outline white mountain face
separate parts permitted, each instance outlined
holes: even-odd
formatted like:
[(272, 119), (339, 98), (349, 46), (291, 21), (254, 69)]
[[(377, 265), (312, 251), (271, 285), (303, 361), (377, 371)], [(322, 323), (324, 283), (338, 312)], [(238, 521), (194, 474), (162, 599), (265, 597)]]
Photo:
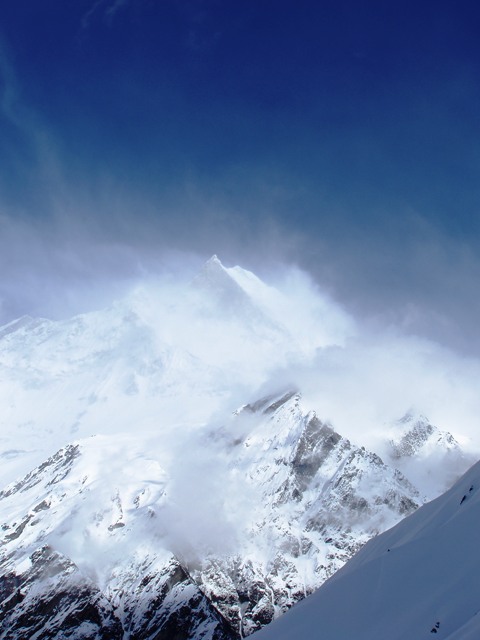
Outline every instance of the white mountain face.
[[(188, 287), (180, 288), (154, 282), (140, 286), (124, 299), (104, 310), (59, 322), (24, 317), (0, 329), (0, 399), (4, 408), (0, 420), (0, 454), (4, 463), (0, 471), (0, 480), (5, 483), (39, 463), (71, 439), (101, 433), (131, 432), (133, 427), (142, 431), (163, 429), (175, 424), (203, 423), (221, 407), (227, 406), (232, 410), (252, 394), (257, 387), (267, 380), (272, 371), (311, 359), (319, 346), (341, 342), (347, 322), (339, 313), (330, 331), (319, 322), (315, 333), (301, 321), (302, 309), (287, 310), (290, 302), (285, 296), (263, 283), (252, 274), (237, 267), (226, 270), (214, 256)], [(307, 316), (321, 315), (320, 308)]]
[[(476, 463), (446, 494), (425, 505), (393, 528), (367, 543), (362, 550), (312, 596), (296, 606), (283, 617), (254, 636), (260, 640), (287, 640), (293, 637), (303, 640), (314, 638), (329, 640), (352, 638), (360, 640), (392, 640), (442, 638), (449, 640), (474, 640), (480, 637), (480, 556), (478, 542), (478, 525), (480, 514), (480, 463)], [(345, 615), (345, 603), (348, 603), (348, 615)]]
[[(59, 322), (22, 318), (0, 329), (0, 460), (4, 489), (0, 494), (0, 638), (178, 639), (222, 639), (243, 637), (267, 624), (334, 574), (364, 543), (408, 515), (467, 467), (471, 459), (449, 433), (440, 432), (423, 417), (408, 417), (386, 430), (380, 455), (346, 439), (304, 403), (299, 390), (284, 386), (284, 369), (310, 363), (323, 348), (341, 348), (353, 329), (342, 312), (326, 314), (321, 302), (302, 299), (303, 306), (239, 267), (225, 269), (215, 255), (185, 289), (149, 283), (105, 310)], [(274, 392), (261, 396), (258, 388), (266, 383)]]

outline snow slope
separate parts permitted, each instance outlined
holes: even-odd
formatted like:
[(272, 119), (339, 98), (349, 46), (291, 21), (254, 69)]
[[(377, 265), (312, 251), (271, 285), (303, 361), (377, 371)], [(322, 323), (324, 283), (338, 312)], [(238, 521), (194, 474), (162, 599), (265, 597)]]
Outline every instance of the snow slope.
[(450, 640), (473, 640), (480, 637), (480, 555), (478, 541), (478, 525), (480, 521), (480, 463), (476, 463), (446, 494), (425, 505), (392, 529), (370, 541), (351, 561), (312, 596), (296, 606), (286, 615), (255, 636), (259, 640), (308, 639), (343, 640), (350, 637), (359, 640), (397, 640), (439, 637)]

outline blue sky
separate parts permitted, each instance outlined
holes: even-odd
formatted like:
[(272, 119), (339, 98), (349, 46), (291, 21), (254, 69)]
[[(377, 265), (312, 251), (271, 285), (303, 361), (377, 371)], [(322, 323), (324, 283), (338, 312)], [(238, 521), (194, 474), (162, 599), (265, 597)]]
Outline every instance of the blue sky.
[(238, 262), (261, 271), (267, 261), (294, 261), (309, 270), (318, 282), (355, 313), (422, 333), (466, 351), (480, 349), (475, 320), (480, 308), (476, 285), (480, 274), (479, 247), (480, 10), (474, 2), (221, 1), (209, 0), (19, 0), (2, 7), (0, 25), (0, 212), (3, 282), (0, 293), (2, 320), (38, 304), (36, 278), (41, 276), (50, 295), (133, 273), (140, 263), (146, 269), (172, 248), (206, 257), (216, 252), (228, 263)]

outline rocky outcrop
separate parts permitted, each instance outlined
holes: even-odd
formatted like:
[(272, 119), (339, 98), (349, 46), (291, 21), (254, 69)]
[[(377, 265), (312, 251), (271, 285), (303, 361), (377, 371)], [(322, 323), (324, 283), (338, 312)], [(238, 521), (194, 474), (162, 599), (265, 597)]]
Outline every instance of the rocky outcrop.
[(95, 584), (80, 573), (74, 563), (47, 545), (39, 548), (23, 563), (24, 567), (0, 576), (0, 638), (7, 640), (17, 640), (35, 637), (42, 640), (51, 640), (63, 638), (77, 638), (87, 640), (117, 640), (123, 637), (121, 622), (116, 618), (112, 605)]

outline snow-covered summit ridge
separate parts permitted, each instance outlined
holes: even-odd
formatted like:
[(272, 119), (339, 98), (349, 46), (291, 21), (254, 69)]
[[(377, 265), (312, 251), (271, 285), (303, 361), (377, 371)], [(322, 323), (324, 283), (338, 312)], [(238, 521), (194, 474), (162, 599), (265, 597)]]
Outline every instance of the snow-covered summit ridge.
[(192, 279), (192, 286), (208, 290), (214, 295), (218, 295), (220, 300), (223, 304), (229, 295), (232, 297), (245, 295), (245, 293), (240, 285), (234, 279), (223, 265), (215, 254), (205, 263), (199, 273)]
[(292, 270), (288, 281), (276, 286), (267, 284), (252, 272), (239, 266), (225, 267), (215, 254), (204, 265), (200, 272), (192, 281), (193, 286), (209, 293), (225, 309), (250, 320), (258, 320), (257, 330), (264, 323), (269, 325), (273, 329), (288, 338), (296, 350), (302, 350), (311, 354), (318, 348), (330, 345), (342, 345), (348, 336), (353, 335), (355, 329), (352, 321), (339, 307), (328, 300), (318, 291), (314, 290), (301, 272)]
[(207, 279), (208, 275), (212, 280), (216, 278), (221, 278), (222, 274), (226, 275), (244, 291), (250, 298), (258, 303), (263, 304), (267, 302), (268, 296), (279, 296), (280, 292), (273, 287), (266, 284), (252, 272), (239, 266), (225, 267), (215, 254), (205, 264), (202, 270), (196, 280), (203, 274)]
[[(268, 286), (253, 274), (239, 267), (225, 268), (215, 254), (205, 263), (200, 271), (193, 279), (191, 285), (196, 292), (200, 292), (205, 296), (201, 302), (210, 304), (215, 313), (226, 314), (234, 317), (245, 325), (249, 325), (257, 331), (263, 331), (268, 327), (273, 334), (278, 333), (277, 339), (289, 334), (274, 309), (268, 307), (268, 296), (281, 296), (280, 292)], [(294, 336), (289, 336), (291, 340)]]

